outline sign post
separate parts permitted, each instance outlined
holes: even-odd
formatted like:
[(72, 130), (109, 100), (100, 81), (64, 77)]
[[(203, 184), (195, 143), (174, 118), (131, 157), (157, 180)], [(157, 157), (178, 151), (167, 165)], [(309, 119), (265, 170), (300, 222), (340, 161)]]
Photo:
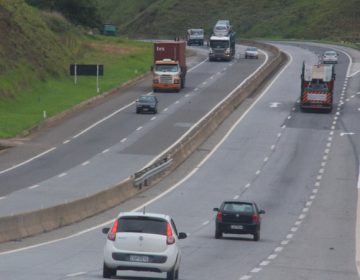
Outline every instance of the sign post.
[(97, 93), (100, 93), (99, 80), (99, 76), (103, 76), (104, 72), (104, 66), (101, 64), (71, 64), (70, 67), (70, 75), (75, 77), (74, 78), (74, 83), (77, 84), (77, 76), (96, 76), (96, 87)]

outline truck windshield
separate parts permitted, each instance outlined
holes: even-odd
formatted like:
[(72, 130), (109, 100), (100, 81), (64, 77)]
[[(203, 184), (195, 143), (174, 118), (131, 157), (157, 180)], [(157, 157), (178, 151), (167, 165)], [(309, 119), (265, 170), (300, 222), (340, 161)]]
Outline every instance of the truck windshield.
[(211, 40), (210, 43), (210, 47), (213, 48), (229, 48), (229, 41), (225, 40)]
[(189, 33), (192, 35), (203, 35), (203, 31), (199, 30), (193, 30)]
[(310, 82), (309, 82), (306, 88), (305, 89), (309, 91), (328, 91), (329, 89), (327, 83), (325, 83), (319, 80), (314, 80)]
[(155, 66), (155, 71), (158, 72), (178, 72), (178, 65), (174, 64), (158, 64), (156, 65)]

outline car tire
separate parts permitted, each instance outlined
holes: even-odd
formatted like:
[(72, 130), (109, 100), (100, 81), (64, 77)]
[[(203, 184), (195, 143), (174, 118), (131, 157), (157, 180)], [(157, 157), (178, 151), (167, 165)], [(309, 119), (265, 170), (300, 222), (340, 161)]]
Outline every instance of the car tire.
[(222, 236), (222, 232), (218, 230), (215, 230), (215, 239), (220, 239)]
[(260, 230), (256, 231), (256, 232), (253, 236), (254, 241), (259, 241), (260, 239)]
[(175, 279), (176, 275), (175, 266), (168, 272), (167, 273), (167, 278), (165, 279), (170, 280), (175, 280), (176, 278)]
[(116, 276), (116, 269), (112, 269), (106, 266), (105, 262), (103, 265), (103, 278), (111, 278), (112, 276)]
[(140, 112), (140, 110), (138, 109), (136, 109), (136, 114), (139, 114)]

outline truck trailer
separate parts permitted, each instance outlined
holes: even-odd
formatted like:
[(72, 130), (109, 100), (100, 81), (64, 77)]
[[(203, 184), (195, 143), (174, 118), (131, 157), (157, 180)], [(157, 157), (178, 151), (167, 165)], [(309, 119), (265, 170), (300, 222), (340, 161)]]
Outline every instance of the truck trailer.
[(318, 65), (306, 65), (304, 62), (302, 67), (301, 82), (301, 86), (300, 107), (301, 111), (314, 110), (320, 110), (328, 112), (332, 112), (333, 100), (333, 91), (334, 87), (335, 75), (334, 66), (332, 65), (316, 64)]
[(160, 41), (154, 43), (154, 64), (152, 68), (153, 74), (153, 91), (155, 92), (159, 90), (173, 90), (177, 92), (185, 87), (185, 81), (187, 70), (185, 49), (186, 51), (186, 45), (185, 41)]
[(196, 44), (197, 45), (203, 46), (204, 44), (204, 29), (188, 29), (187, 32), (187, 44), (188, 46)]
[(224, 36), (220, 36), (212, 35), (209, 40), (209, 61), (220, 60), (225, 60), (229, 61), (232, 60), (235, 55), (235, 32), (231, 32)]

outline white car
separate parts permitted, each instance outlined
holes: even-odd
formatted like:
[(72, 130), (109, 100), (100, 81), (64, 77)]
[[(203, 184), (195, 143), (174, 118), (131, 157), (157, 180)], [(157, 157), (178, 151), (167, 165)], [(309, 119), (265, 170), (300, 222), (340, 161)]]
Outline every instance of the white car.
[(258, 59), (258, 49), (255, 47), (248, 47), (247, 49), (246, 47), (245, 54), (245, 59), (250, 58), (254, 58)]
[(186, 233), (182, 232), (178, 233), (173, 219), (167, 215), (151, 213), (135, 212), (123, 212), (118, 215), (111, 228), (103, 228), (102, 232), (108, 235), (104, 249), (103, 278), (110, 278), (116, 275), (117, 270), (149, 271), (162, 273), (166, 271), (168, 280), (178, 279), (179, 269), (181, 257), (181, 252), (178, 245), (178, 241), (187, 237)]
[(335, 63), (335, 65), (338, 61), (338, 56), (337, 52), (333, 51), (325, 51), (322, 57), (323, 62), (324, 64), (329, 63)]

